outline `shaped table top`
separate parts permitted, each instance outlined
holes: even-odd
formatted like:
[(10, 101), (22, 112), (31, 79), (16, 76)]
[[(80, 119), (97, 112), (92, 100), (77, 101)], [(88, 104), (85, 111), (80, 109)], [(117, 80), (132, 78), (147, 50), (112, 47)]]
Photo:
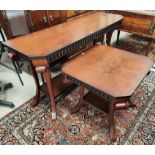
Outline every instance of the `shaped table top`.
[(86, 50), (84, 54), (76, 56), (64, 64), (62, 68), (62, 72), (71, 77), (72, 77), (93, 87), (114, 97), (122, 97), (131, 96), (139, 84), (143, 79), (145, 76), (149, 71), (153, 64), (153, 61), (149, 58), (148, 57), (132, 53), (122, 50), (102, 45), (97, 45), (87, 50)]

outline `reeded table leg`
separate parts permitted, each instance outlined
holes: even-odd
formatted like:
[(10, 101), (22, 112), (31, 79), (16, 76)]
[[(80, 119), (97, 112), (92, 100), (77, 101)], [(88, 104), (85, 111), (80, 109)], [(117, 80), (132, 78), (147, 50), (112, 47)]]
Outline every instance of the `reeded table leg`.
[(73, 114), (79, 111), (81, 107), (83, 104), (84, 90), (84, 88), (82, 87), (80, 87), (80, 99), (78, 103), (75, 107), (71, 109), (70, 113)]

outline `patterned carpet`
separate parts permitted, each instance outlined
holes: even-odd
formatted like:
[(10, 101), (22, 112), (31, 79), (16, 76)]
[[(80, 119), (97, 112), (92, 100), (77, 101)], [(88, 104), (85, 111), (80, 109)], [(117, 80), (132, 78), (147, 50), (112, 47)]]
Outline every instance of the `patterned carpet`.
[[(74, 90), (70, 94), (63, 98), (57, 103), (58, 118), (56, 122), (51, 121), (49, 114), (50, 114), (49, 105), (49, 99), (46, 97), (41, 99), (41, 102), (38, 107), (32, 109), (31, 104), (32, 100), (28, 101), (21, 106), (2, 118), (0, 121), (0, 144), (155, 144), (155, 78), (155, 73), (151, 73), (147, 75), (136, 90), (131, 99), (138, 106), (135, 108), (130, 108), (127, 110), (120, 110), (115, 113), (115, 117), (116, 129), (118, 137), (115, 143), (110, 142), (109, 140), (107, 124), (107, 114), (87, 104), (83, 106), (79, 113), (70, 116), (69, 109), (77, 103), (79, 97), (78, 93), (78, 89)], [(140, 50), (146, 45), (146, 41), (135, 36), (128, 36), (127, 38), (123, 38), (123, 40), (120, 40), (119, 48), (126, 49), (132, 52), (144, 53)], [(151, 56), (154, 55), (154, 47), (151, 52)]]

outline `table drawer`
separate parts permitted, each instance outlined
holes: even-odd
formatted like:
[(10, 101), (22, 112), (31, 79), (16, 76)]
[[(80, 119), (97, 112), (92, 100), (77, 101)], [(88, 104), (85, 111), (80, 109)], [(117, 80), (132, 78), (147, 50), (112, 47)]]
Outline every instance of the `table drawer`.
[(155, 21), (153, 19), (141, 17), (133, 17), (135, 18), (129, 17), (125, 17), (125, 18), (122, 23), (122, 28), (130, 31), (134, 31), (138, 33), (142, 33), (150, 35), (152, 35), (154, 31), (155, 25)]

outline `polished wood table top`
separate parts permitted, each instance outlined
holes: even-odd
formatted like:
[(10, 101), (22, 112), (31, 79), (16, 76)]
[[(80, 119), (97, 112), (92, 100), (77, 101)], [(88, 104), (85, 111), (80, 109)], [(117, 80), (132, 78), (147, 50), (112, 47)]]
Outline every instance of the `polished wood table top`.
[(78, 81), (87, 85), (91, 86), (95, 89), (99, 90), (102, 92), (104, 92), (113, 97), (122, 97), (131, 96), (139, 84), (145, 76), (149, 71), (153, 64), (152, 60), (145, 56), (139, 55), (122, 50), (102, 45), (97, 45), (87, 50), (82, 54), (75, 57), (69, 61), (64, 64), (62, 68), (62, 72), (66, 74), (68, 76), (74, 79), (74, 81)]
[(117, 15), (107, 14), (101, 11), (95, 11), (79, 17), (59, 25), (39, 31), (23, 36), (13, 39), (7, 41), (2, 43), (3, 45), (12, 49), (18, 53), (25, 56), (26, 57), (32, 59), (47, 57), (54, 53), (55, 52), (67, 46), (84, 38), (94, 33), (103, 29), (107, 29), (108, 27), (110, 31), (110, 27), (121, 22), (123, 18), (121, 15)]

